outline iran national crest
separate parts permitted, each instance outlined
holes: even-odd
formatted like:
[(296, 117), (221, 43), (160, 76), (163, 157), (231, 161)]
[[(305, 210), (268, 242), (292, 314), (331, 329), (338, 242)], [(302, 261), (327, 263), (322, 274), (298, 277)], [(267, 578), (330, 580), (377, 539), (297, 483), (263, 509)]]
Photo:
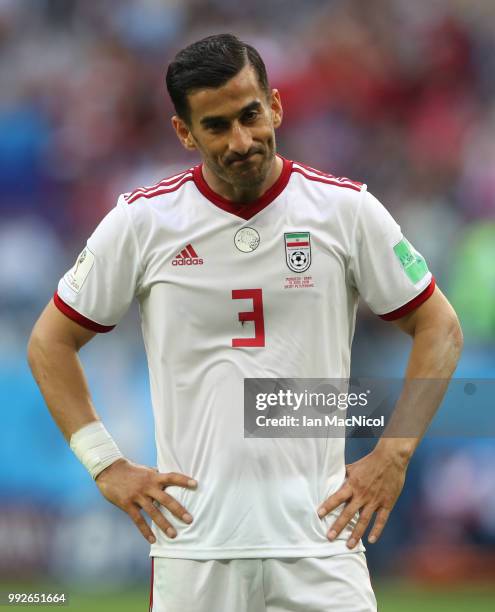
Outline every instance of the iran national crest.
[(295, 272), (304, 272), (310, 267), (311, 259), (310, 232), (296, 232), (292, 233), (284, 233), (285, 242), (286, 260), (289, 269)]

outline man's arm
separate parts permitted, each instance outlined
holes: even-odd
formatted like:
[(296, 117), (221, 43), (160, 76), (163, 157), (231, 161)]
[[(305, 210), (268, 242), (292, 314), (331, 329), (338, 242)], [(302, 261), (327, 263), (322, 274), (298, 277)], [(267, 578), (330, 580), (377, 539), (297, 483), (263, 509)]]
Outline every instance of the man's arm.
[[(95, 336), (95, 332), (88, 330), (74, 322), (60, 312), (51, 301), (47, 306), (33, 328), (28, 345), (28, 361), (34, 377), (42, 393), (53, 418), (61, 430), (66, 440), (70, 441), (72, 435), (89, 423), (100, 420), (94, 407), (81, 363), (77, 352)], [(188, 476), (176, 473), (162, 474), (151, 468), (134, 464), (121, 458), (102, 471), (96, 478), (97, 486), (106, 498), (129, 515), (145, 538), (151, 542), (155, 541), (152, 531), (140, 512), (142, 508), (169, 537), (175, 537), (176, 531), (154, 504), (156, 501), (186, 523), (192, 522), (192, 518), (178, 502), (163, 490), (170, 485), (192, 488), (197, 484)]]
[[(348, 541), (348, 547), (353, 548), (358, 542), (376, 511), (376, 518), (368, 540), (372, 544), (380, 535), (403, 487), (408, 464), (423, 435), (440, 405), (460, 356), (463, 343), (462, 332), (455, 311), (437, 287), (432, 296), (413, 312), (395, 322), (400, 329), (412, 337), (413, 343), (406, 372), (406, 379), (403, 391), (384, 434), (372, 452), (355, 463), (346, 466), (347, 477), (343, 485), (320, 506), (318, 514), (322, 518), (345, 502), (342, 513), (329, 530), (328, 537), (333, 541), (359, 510), (361, 516)], [(419, 384), (412, 382), (419, 379), (425, 380)], [(426, 379), (434, 379), (429, 385)]]
[(80, 326), (61, 313), (51, 301), (46, 307), (33, 328), (28, 345), (28, 362), (34, 377), (44, 397), (48, 408), (67, 441), (70, 441), (71, 435), (85, 425), (99, 418), (92, 403), (88, 387), (78, 354), (79, 350), (97, 334)]

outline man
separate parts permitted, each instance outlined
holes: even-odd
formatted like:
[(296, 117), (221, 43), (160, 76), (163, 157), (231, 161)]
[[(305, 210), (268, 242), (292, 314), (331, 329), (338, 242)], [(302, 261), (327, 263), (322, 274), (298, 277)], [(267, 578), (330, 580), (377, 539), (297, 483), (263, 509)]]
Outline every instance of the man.
[[(382, 437), (373, 452), (354, 464), (345, 467), (343, 439), (252, 439), (243, 436), (243, 380), (250, 377), (348, 378), (357, 301), (359, 294), (376, 314), (393, 321), (414, 339), (406, 377), (448, 379), (454, 370), (463, 343), (457, 317), (436, 285), (422, 257), (408, 244), (394, 220), (362, 184), (329, 175), (276, 155), (275, 132), (283, 120), (280, 93), (269, 87), (264, 65), (257, 51), (231, 35), (218, 35), (196, 42), (180, 52), (167, 70), (167, 87), (177, 112), (171, 122), (183, 147), (200, 152), (203, 163), (159, 183), (123, 194), (90, 238), (74, 267), (60, 281), (58, 290), (36, 324), (29, 343), (29, 362), (53, 417), (106, 498), (126, 512), (151, 544), (153, 572), (151, 609), (155, 612), (297, 610), (375, 611), (376, 607), (360, 539), (375, 512), (369, 543), (377, 541), (403, 485), (407, 464), (421, 437)], [(134, 464), (124, 457), (96, 415), (77, 353), (98, 332), (111, 331), (136, 296), (139, 302), (150, 374), (159, 470)], [(414, 411), (422, 434), (442, 399), (443, 385), (434, 392), (417, 396)], [(406, 393), (395, 410), (397, 420), (411, 411)], [(153, 520), (152, 530), (142, 514)]]

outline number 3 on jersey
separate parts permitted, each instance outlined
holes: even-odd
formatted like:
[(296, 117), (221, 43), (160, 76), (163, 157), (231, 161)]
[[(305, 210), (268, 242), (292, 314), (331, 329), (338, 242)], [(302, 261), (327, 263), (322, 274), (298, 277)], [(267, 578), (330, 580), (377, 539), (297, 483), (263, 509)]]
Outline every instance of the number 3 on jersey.
[(245, 312), (238, 312), (238, 318), (241, 323), (248, 321), (253, 321), (255, 334), (253, 338), (232, 338), (232, 347), (265, 347), (265, 341), (264, 318), (263, 310), (262, 289), (240, 289), (238, 290), (232, 290), (232, 299), (248, 299), (252, 300), (253, 310)]

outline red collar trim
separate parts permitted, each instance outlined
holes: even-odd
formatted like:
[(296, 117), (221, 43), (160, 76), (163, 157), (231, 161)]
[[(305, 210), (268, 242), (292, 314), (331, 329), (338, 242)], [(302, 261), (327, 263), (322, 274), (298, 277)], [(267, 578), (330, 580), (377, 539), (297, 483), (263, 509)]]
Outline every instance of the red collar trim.
[(202, 171), (203, 164), (195, 166), (193, 170), (193, 175), (194, 181), (199, 191), (210, 201), (218, 207), (227, 212), (237, 216), (247, 221), (270, 204), (285, 188), (289, 180), (292, 170), (292, 161), (279, 156), (283, 162), (283, 167), (280, 175), (276, 181), (261, 197), (254, 201), (246, 204), (231, 201), (221, 196), (212, 190), (204, 179)]

